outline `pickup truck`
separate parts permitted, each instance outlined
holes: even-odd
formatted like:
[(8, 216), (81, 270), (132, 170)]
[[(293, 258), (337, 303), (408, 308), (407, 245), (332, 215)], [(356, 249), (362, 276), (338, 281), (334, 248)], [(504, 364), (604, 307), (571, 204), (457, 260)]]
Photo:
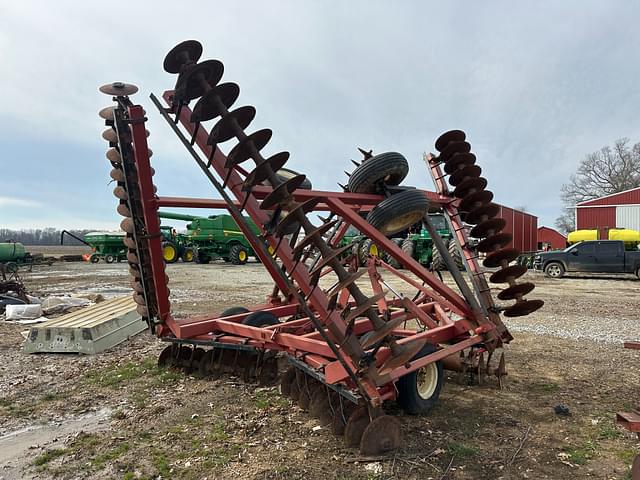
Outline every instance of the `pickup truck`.
[(554, 251), (535, 254), (534, 260), (534, 268), (545, 272), (548, 277), (555, 278), (560, 278), (567, 272), (606, 273), (633, 273), (640, 278), (640, 251), (625, 251), (623, 241), (600, 240), (598, 241), (583, 241), (561, 251)]

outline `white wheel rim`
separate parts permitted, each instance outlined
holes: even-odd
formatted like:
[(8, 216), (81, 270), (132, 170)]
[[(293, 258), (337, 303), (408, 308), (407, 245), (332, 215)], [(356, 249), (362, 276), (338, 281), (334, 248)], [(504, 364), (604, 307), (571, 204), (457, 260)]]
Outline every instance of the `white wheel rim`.
[(559, 267), (555, 265), (551, 266), (548, 269), (550, 276), (554, 277), (558, 275), (559, 273)]
[(435, 363), (431, 363), (420, 369), (417, 373), (417, 390), (420, 397), (424, 399), (428, 399), (432, 397), (436, 390), (438, 382), (438, 370)]

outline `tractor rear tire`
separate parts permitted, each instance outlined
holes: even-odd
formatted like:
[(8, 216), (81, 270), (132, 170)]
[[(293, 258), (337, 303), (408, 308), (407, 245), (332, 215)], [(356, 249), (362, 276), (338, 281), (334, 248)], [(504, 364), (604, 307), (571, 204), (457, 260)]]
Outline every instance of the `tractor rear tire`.
[(235, 244), (230, 247), (229, 253), (229, 259), (233, 265), (242, 265), (246, 264), (249, 256), (247, 249), (243, 246), (239, 244)]
[(461, 251), (457, 248), (457, 244), (452, 238), (449, 242), (448, 249), (449, 253), (453, 260), (459, 271), (464, 270), (464, 266)]
[(175, 263), (178, 259), (178, 251), (174, 243), (170, 242), (162, 242), (162, 248), (163, 258), (166, 263)]
[[(431, 271), (441, 271), (446, 270), (446, 265), (439, 251), (434, 243), (432, 247), (432, 258)], [(443, 239), (444, 244), (448, 247), (448, 241)]]
[(365, 161), (352, 172), (348, 182), (348, 191), (356, 193), (383, 193), (383, 184), (396, 186), (400, 184), (408, 174), (409, 166), (405, 157), (399, 153), (395, 152), (386, 152), (372, 157)]
[[(401, 263), (386, 252), (384, 257), (386, 262), (392, 267), (398, 269), (402, 269), (403, 265)], [(402, 248), (403, 239), (399, 238), (394, 238), (396, 239), (391, 239), (392, 242), (396, 244), (399, 248)]]
[(190, 247), (186, 247), (183, 252), (181, 256), (182, 261), (186, 263), (194, 262), (195, 258), (195, 253), (194, 249)]
[(373, 243), (372, 239), (365, 239), (360, 243), (358, 256), (359, 264), (365, 266), (367, 263), (369, 255), (374, 256), (379, 258), (383, 256), (382, 252), (377, 245)]
[(245, 318), (242, 323), (245, 325), (256, 327), (263, 327), (275, 325), (280, 323), (278, 318), (270, 312), (262, 311), (257, 311), (252, 313)]
[[(436, 404), (443, 386), (444, 378), (444, 369), (441, 361), (436, 361), (431, 363), (420, 369), (412, 372), (400, 378), (396, 383), (398, 394), (397, 402), (404, 409), (406, 413), (413, 415), (423, 415), (428, 413)], [(436, 352), (437, 348), (431, 344), (427, 344), (415, 355), (414, 360)]]
[(412, 239), (408, 238), (407, 238), (402, 241), (401, 247), (404, 253), (409, 257), (414, 258), (415, 250), (415, 243)]
[(417, 222), (421, 221), (426, 214), (428, 209), (429, 203), (423, 192), (415, 190), (407, 190), (387, 198), (379, 203), (367, 216), (366, 220), (375, 228), (385, 235), (390, 236), (407, 229)]

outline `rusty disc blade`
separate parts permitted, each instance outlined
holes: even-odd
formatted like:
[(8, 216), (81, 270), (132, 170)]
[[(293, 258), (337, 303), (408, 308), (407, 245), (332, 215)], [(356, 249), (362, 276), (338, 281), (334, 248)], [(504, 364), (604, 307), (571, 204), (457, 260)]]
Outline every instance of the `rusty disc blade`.
[(471, 178), (480, 177), (482, 170), (479, 166), (475, 165), (468, 165), (454, 171), (451, 175), (448, 180), (450, 185), (455, 187), (467, 178)]
[(146, 306), (138, 305), (136, 307), (136, 312), (142, 316), (144, 318), (149, 318), (149, 310)]
[(503, 290), (497, 295), (498, 299), (503, 300), (513, 300), (528, 294), (535, 288), (534, 284), (530, 282), (524, 282), (526, 283), (517, 284), (507, 288)]
[(340, 436), (344, 435), (346, 426), (346, 422), (354, 410), (355, 406), (350, 402), (342, 402), (342, 411), (339, 404), (337, 405), (333, 412), (331, 423), (332, 431), (334, 435)]
[(495, 272), (491, 275), (489, 279), (491, 283), (508, 283), (509, 279), (515, 280), (523, 275), (527, 272), (527, 267), (522, 265), (512, 265)]
[(117, 213), (124, 217), (130, 217), (132, 216), (130, 211), (126, 203), (122, 203), (122, 200), (121, 202), (117, 208)]
[(470, 153), (471, 146), (468, 142), (464, 141), (453, 141), (448, 143), (446, 147), (441, 151), (439, 158), (440, 162), (445, 162), (445, 171), (447, 162), (456, 154), (465, 154)]
[(104, 85), (98, 88), (102, 93), (113, 96), (126, 96), (134, 94), (138, 91), (138, 87), (132, 84), (128, 84), (123, 82), (115, 82)]
[(258, 152), (267, 145), (272, 136), (272, 130), (268, 129), (261, 129), (249, 135), (241, 140), (228, 154), (225, 164), (225, 168), (230, 168), (239, 164), (249, 159), (254, 154), (254, 150)]
[(206, 351), (198, 361), (198, 370), (197, 372), (199, 376), (205, 378), (209, 376), (212, 371), (212, 368), (215, 361), (215, 357), (216, 351), (215, 349), (211, 349)]
[(300, 212), (304, 215), (310, 212), (317, 206), (321, 199), (318, 197), (307, 200), (303, 203), (299, 203), (295, 208), (291, 209), (288, 213), (278, 224), (276, 230), (276, 234), (280, 236), (286, 231), (288, 227), (298, 222), (298, 216)]
[(363, 433), (360, 444), (360, 454), (364, 456), (376, 456), (399, 448), (401, 440), (401, 425), (398, 419), (389, 415), (383, 415), (374, 419), (366, 428)]
[(476, 248), (480, 252), (486, 253), (491, 252), (504, 247), (508, 245), (513, 240), (513, 236), (509, 233), (505, 232), (501, 232), (490, 236), (479, 242)]
[(283, 182), (264, 198), (260, 206), (261, 209), (271, 209), (276, 205), (289, 198), (296, 189), (300, 188), (306, 178), (302, 173), (301, 175), (297, 175)]
[(453, 174), (457, 169), (462, 167), (475, 164), (476, 160), (476, 156), (472, 153), (457, 153), (452, 156), (444, 165), (444, 169), (445, 173), (449, 174)]
[(135, 229), (134, 222), (132, 218), (125, 218), (121, 221), (120, 225), (121, 229), (127, 233), (132, 234), (134, 233)]
[(239, 95), (239, 85), (229, 82), (220, 84), (203, 95), (194, 106), (190, 120), (192, 123), (202, 122), (214, 119), (218, 116), (222, 115), (224, 111), (221, 107), (220, 102), (227, 111), (235, 102)]
[(492, 192), (488, 190), (481, 190), (470, 194), (463, 198), (460, 203), (458, 207), (460, 211), (465, 212), (469, 212), (475, 209), (488, 204), (492, 201), (494, 196)]
[(303, 411), (308, 411), (311, 400), (311, 395), (315, 386), (308, 382), (306, 386), (302, 385), (300, 389), (300, 393), (298, 399), (297, 398), (298, 404)]
[(285, 165), (289, 158), (290, 153), (285, 151), (277, 153), (265, 160), (259, 163), (256, 167), (246, 178), (243, 184), (243, 190), (245, 191), (256, 185), (260, 184), (268, 179), (270, 174), (276, 172)]
[(492, 218), (494, 219), (487, 220), (477, 225), (471, 229), (469, 235), (474, 238), (482, 238), (486, 237), (491, 234), (497, 233), (504, 229), (506, 225), (506, 221), (502, 218)]
[(369, 332), (363, 340), (362, 345), (363, 349), (367, 349), (372, 347), (381, 340), (392, 333), (393, 329), (394, 330), (406, 320), (400, 316), (399, 318), (385, 322), (385, 324), (382, 328)]
[(344, 431), (345, 442), (348, 447), (358, 447), (362, 438), (363, 433), (369, 424), (370, 420), (368, 409), (364, 406), (359, 406), (348, 418)]
[(124, 187), (120, 186), (116, 186), (113, 191), (114, 196), (115, 196), (121, 200), (128, 200), (128, 195)]
[(319, 418), (324, 415), (326, 407), (330, 409), (328, 402), (329, 398), (328, 393), (324, 385), (320, 385), (312, 390), (311, 399), (309, 406), (309, 414), (315, 418)]
[(130, 280), (130, 285), (134, 291), (140, 294), (142, 294), (144, 291), (142, 283), (133, 279)]
[(207, 60), (193, 66), (193, 67), (181, 74), (178, 79), (174, 95), (174, 100), (186, 102), (202, 96), (210, 89), (215, 87), (222, 77), (224, 70), (223, 64), (217, 60)]
[(418, 339), (400, 346), (400, 353), (395, 356), (390, 356), (381, 367), (378, 374), (383, 375), (399, 367), (404, 365), (413, 359), (418, 352), (422, 349), (427, 342), (424, 340)]
[(129, 251), (126, 256), (128, 262), (131, 263), (136, 264), (140, 264), (140, 262), (137, 254), (136, 251)]
[(472, 177), (466, 179), (459, 184), (455, 189), (453, 193), (454, 196), (461, 199), (466, 197), (473, 193), (481, 191), (485, 189), (488, 183), (484, 177)]
[(514, 260), (519, 256), (519, 250), (515, 248), (503, 248), (492, 253), (488, 255), (483, 262), (483, 265), (488, 268), (494, 268), (502, 266), (504, 262), (509, 263)]
[(135, 303), (139, 305), (146, 305), (146, 303), (144, 297), (136, 292), (134, 292), (132, 296)]
[(111, 149), (107, 150), (106, 155), (107, 159), (115, 163), (119, 163), (121, 162), (121, 158), (120, 154), (116, 148), (109, 148)]
[(518, 302), (504, 311), (504, 315), (507, 317), (518, 317), (527, 315), (534, 312), (542, 307), (545, 303), (541, 300), (524, 300), (519, 302)]
[(289, 397), (290, 397), (292, 401), (297, 401), (300, 395), (300, 385), (298, 382), (297, 378), (294, 377), (291, 381), (288, 389), (289, 393)]
[(440, 153), (450, 142), (461, 142), (466, 139), (466, 135), (463, 131), (459, 130), (451, 130), (446, 132), (439, 136), (435, 143), (435, 147)]
[(224, 116), (215, 124), (210, 133), (207, 142), (210, 145), (216, 145), (234, 138), (240, 132), (237, 132), (235, 124), (237, 123), (237, 127), (241, 130), (246, 129), (254, 118), (256, 113), (254, 106), (244, 106), (236, 109)]
[(495, 217), (500, 213), (501, 208), (498, 204), (490, 203), (485, 205), (475, 208), (464, 215), (462, 218), (463, 221), (469, 224), (477, 224), (479, 223)]
[(129, 235), (126, 235), (123, 240), (124, 245), (128, 247), (128, 248), (135, 249), (137, 248), (137, 246), (133, 237)]
[(202, 54), (203, 48), (200, 42), (193, 40), (186, 40), (173, 47), (165, 57), (163, 64), (164, 70), (169, 73), (176, 74), (180, 72), (182, 66), (188, 63), (194, 63), (198, 61)]
[(113, 106), (109, 106), (100, 110), (98, 114), (102, 118), (106, 120), (113, 120), (114, 118), (114, 111), (115, 107)]
[(283, 374), (280, 380), (280, 390), (281, 394), (287, 397), (290, 397), (291, 389), (291, 383), (295, 378), (296, 372), (294, 367), (289, 367)]
[(334, 250), (329, 256), (323, 258), (308, 274), (312, 276), (318, 273), (319, 274), (323, 268), (331, 263), (335, 259), (336, 259), (348, 250), (349, 250), (353, 247), (349, 244), (346, 245)]
[(327, 296), (332, 297), (339, 294), (342, 290), (346, 288), (355, 282), (367, 272), (367, 268), (362, 268), (357, 271), (351, 274), (346, 278), (333, 287), (327, 292)]
[(293, 251), (293, 257), (297, 259), (301, 254), (306, 247), (313, 242), (315, 238), (319, 238), (332, 228), (338, 221), (337, 219), (326, 223), (320, 226), (315, 228), (305, 235), (305, 236), (296, 246)]
[(354, 309), (350, 311), (345, 321), (349, 323), (356, 318), (362, 316), (369, 310), (375, 306), (379, 300), (381, 300), (385, 296), (387, 292), (381, 292), (373, 296), (368, 298), (365, 302), (359, 305)]
[(111, 143), (117, 143), (118, 141), (118, 137), (116, 131), (112, 128), (108, 128), (102, 132), (102, 137), (103, 139), (108, 141)]
[(157, 363), (159, 367), (164, 367), (169, 366), (177, 355), (177, 347), (175, 344), (171, 344), (163, 349), (159, 355)]
[(110, 177), (114, 180), (118, 182), (125, 182), (125, 176), (123, 170), (119, 168), (113, 168), (110, 172)]

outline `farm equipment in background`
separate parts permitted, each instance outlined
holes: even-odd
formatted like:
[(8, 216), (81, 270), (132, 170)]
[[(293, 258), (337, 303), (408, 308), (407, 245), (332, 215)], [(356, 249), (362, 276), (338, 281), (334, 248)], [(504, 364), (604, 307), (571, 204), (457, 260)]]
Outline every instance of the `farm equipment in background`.
[(126, 259), (127, 250), (124, 244), (125, 232), (90, 232), (84, 235), (84, 242), (92, 248), (94, 252), (87, 259), (92, 263), (98, 263), (101, 259), (107, 263), (120, 262)]
[(162, 246), (163, 248), (163, 258), (166, 263), (176, 263), (180, 258), (184, 262), (193, 262), (195, 259), (195, 250), (191, 245), (188, 236), (181, 233), (177, 233), (174, 227), (170, 226), (161, 225), (160, 229), (163, 240)]
[[(171, 243), (186, 253), (191, 252), (191, 258), (200, 263), (208, 263), (212, 260), (219, 258), (237, 265), (245, 264), (250, 256), (255, 256), (253, 249), (232, 217), (226, 214), (205, 217), (162, 211), (158, 211), (159, 218), (179, 220), (187, 222), (187, 231), (185, 235), (178, 234), (179, 240)], [(258, 234), (259, 230), (248, 216), (244, 218), (254, 233)], [(166, 242), (164, 249), (168, 248)], [(165, 255), (165, 260), (170, 263)], [(180, 254), (184, 260), (184, 255)]]
[(595, 229), (590, 229), (576, 230), (569, 233), (567, 237), (567, 243), (570, 246), (583, 241), (606, 240), (618, 240), (623, 242), (627, 251), (637, 250), (640, 243), (640, 231), (630, 229), (612, 228), (613, 229), (608, 229), (606, 238), (600, 238), (599, 230)]
[[(401, 423), (382, 407), (393, 399), (410, 414), (426, 414), (437, 402), (443, 383), (445, 366), (478, 379), (495, 376), (501, 383), (507, 372), (501, 347), (513, 339), (499, 316), (518, 317), (537, 311), (544, 302), (525, 298), (534, 288), (533, 284), (516, 282), (527, 270), (510, 264), (519, 252), (506, 246), (511, 240), (489, 190), (463, 131), (454, 130), (441, 135), (434, 145), (439, 154), (424, 157), (437, 191), (431, 192), (401, 185), (410, 165), (401, 154), (364, 152), (342, 192), (302, 190), (306, 177), (300, 173), (283, 179), (276, 174), (290, 158), (287, 151), (264, 157), (262, 152), (273, 134), (268, 128), (245, 134), (256, 113), (250, 105), (230, 110), (240, 94), (236, 83), (220, 83), (224, 65), (216, 60), (199, 61), (203, 49), (198, 41), (186, 41), (174, 47), (164, 60), (165, 71), (178, 75), (175, 88), (150, 99), (223, 200), (158, 196), (154, 190), (144, 110), (129, 99), (138, 87), (118, 82), (100, 87), (116, 103), (99, 111), (107, 126), (102, 136), (110, 144), (107, 153), (117, 185), (114, 190), (122, 220), (134, 299), (151, 329), (169, 344), (160, 355), (159, 364), (194, 370), (209, 378), (235, 371), (249, 381), (273, 382), (279, 377), (279, 360), (289, 362), (280, 379), (281, 391), (364, 455), (378, 455), (401, 446)], [(158, 208), (226, 208), (276, 284), (265, 304), (179, 320), (172, 314), (159, 227)], [(421, 220), (450, 270), (459, 292), (449, 287), (388, 238)], [(353, 256), (342, 257), (353, 245), (336, 247), (351, 225), (414, 275), (409, 276), (378, 257), (368, 256), (366, 266), (359, 267)], [(442, 209), (466, 265), (466, 276), (455, 268), (455, 262), (427, 214), (431, 206)], [(496, 268), (489, 281), (509, 285), (497, 295), (501, 301), (516, 300), (509, 305), (497, 305), (478, 262), (478, 253), (485, 253), (484, 267)], [(471, 250), (463, 222), (473, 226), (471, 233), (482, 240)], [(307, 216), (314, 212), (328, 212), (322, 224), (314, 225)], [(395, 275), (402, 283), (401, 292), (386, 281)], [(235, 144), (224, 154), (219, 146), (232, 139)], [(242, 214), (245, 210), (253, 221), (253, 227)], [(210, 130), (203, 123), (216, 119)]]
[[(436, 246), (428, 231), (419, 224), (419, 233), (410, 233), (401, 243), (401, 247), (406, 254), (418, 260), (421, 264), (431, 268), (432, 271), (448, 270), (443, 258)], [(447, 221), (443, 214), (429, 214), (429, 217), (438, 235), (443, 241), (456, 266), (460, 270), (464, 269), (463, 261), (459, 250), (448, 227)]]
[(52, 259), (41, 254), (32, 254), (26, 251), (25, 247), (22, 243), (11, 240), (0, 242), (0, 270), (7, 273), (15, 273), (21, 268), (25, 268), (29, 271), (35, 265), (52, 265)]

